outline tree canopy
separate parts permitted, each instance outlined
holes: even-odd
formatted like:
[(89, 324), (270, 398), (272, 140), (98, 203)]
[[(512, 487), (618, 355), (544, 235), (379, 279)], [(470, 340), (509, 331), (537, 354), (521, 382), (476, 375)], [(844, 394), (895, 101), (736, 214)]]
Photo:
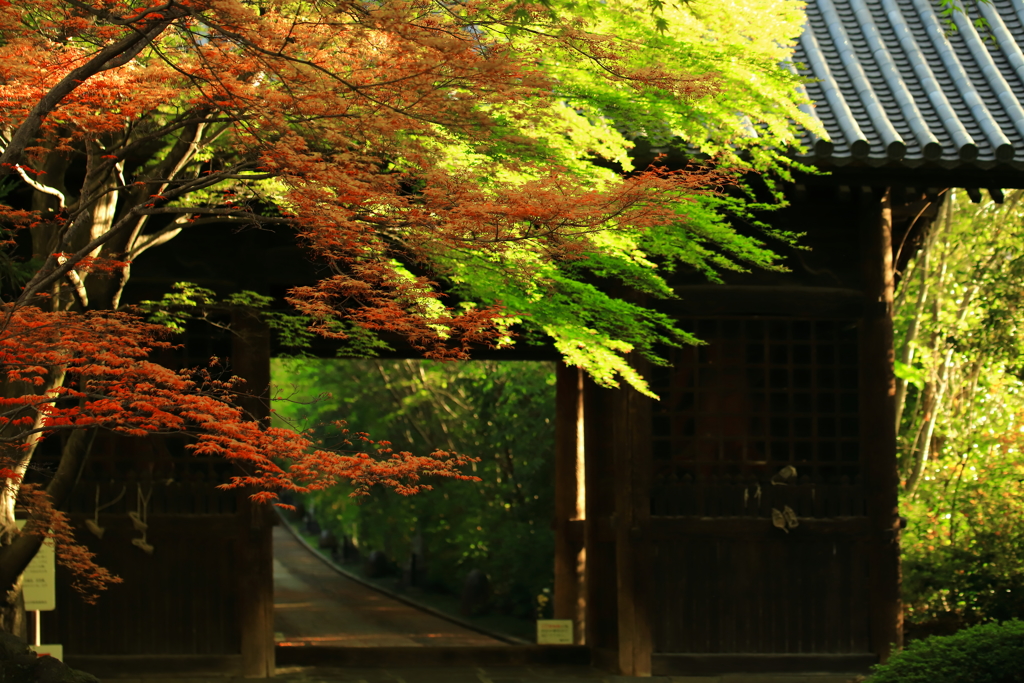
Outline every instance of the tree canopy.
[[(622, 375), (636, 387), (645, 386), (621, 357), (632, 349), (652, 356), (655, 342), (688, 339), (668, 319), (604, 293), (594, 282), (617, 281), (654, 296), (670, 295), (662, 276), (681, 263), (704, 270), (776, 264), (756, 233), (739, 234), (723, 216), (744, 206), (720, 191), (749, 170), (784, 176), (795, 124), (814, 125), (801, 111), (797, 77), (783, 67), (803, 20), (801, 3), (789, 0), (730, 3), (695, 2), (653, 10), (646, 2), (538, 4), (481, 2), (172, 2), (140, 8), (129, 3), (40, 0), (0, 8), (5, 139), (0, 169), (34, 188), (31, 220), (19, 210), (8, 218), (33, 221), (34, 261), (21, 303), (50, 292), (60, 307), (117, 308), (134, 259), (184, 231), (220, 225), (286, 224), (332, 273), (320, 282), (292, 293), (291, 300), (324, 335), (345, 337), (346, 323), (400, 334), (431, 357), (462, 357), (471, 343), (507, 344), (512, 322), (552, 338), (567, 360), (584, 366), (604, 385)], [(713, 166), (633, 168), (628, 151), (638, 137), (658, 149), (673, 144)], [(459, 305), (447, 305), (441, 294), (458, 296)]]
[[(234, 484), (304, 489), (346, 477), (415, 489), (423, 472), (457, 477), (458, 457), (393, 454), (386, 447), (324, 452), (294, 433), (247, 421), (234, 403), (234, 384), (216, 384), (201, 370), (174, 375), (147, 360), (146, 351), (161, 343), (156, 330), (117, 312), (137, 257), (186, 231), (278, 227), (291, 230), (327, 276), (290, 292), (288, 300), (319, 334), (345, 340), (354, 330), (396, 333), (431, 358), (460, 358), (475, 344), (510, 345), (514, 326), (551, 337), (568, 362), (583, 366), (603, 385), (622, 378), (643, 391), (647, 387), (624, 358), (632, 350), (652, 357), (659, 341), (693, 341), (665, 317), (609, 293), (619, 283), (648, 296), (671, 295), (663, 275), (684, 264), (714, 277), (719, 268), (778, 267), (757, 231), (737, 231), (730, 215), (752, 222), (751, 205), (723, 188), (741, 187), (746, 173), (785, 178), (796, 125), (814, 126), (797, 106), (805, 102), (792, 71), (784, 67), (804, 17), (796, 0), (752, 0), (742, 3), (690, 2), (678, 7), (634, 1), (536, 4), (421, 0), (159, 0), (147, 6), (119, 0), (28, 0), (0, 3), (0, 173), (9, 205), (0, 209), (10, 248), (4, 257), (0, 344), (5, 410), (0, 416), (7, 478), (3, 519), (10, 528), (21, 476), (40, 440), (68, 430), (62, 467), (78, 461), (77, 443), (96, 428), (135, 434), (185, 430), (197, 438), (196, 447), (230, 456), (247, 468)], [(14, 586), (48, 522), (39, 517), (19, 539), (13, 529), (0, 534), (0, 587)], [(633, 139), (659, 150), (675, 145), (693, 162), (685, 168), (633, 167), (629, 152)], [(32, 253), (21, 259), (17, 246), (29, 241)]]

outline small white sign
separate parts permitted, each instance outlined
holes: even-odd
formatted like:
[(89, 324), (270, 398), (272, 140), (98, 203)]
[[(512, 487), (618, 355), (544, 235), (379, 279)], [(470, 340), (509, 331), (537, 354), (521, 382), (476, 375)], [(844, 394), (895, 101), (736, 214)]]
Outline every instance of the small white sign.
[[(22, 586), (26, 610), (50, 611), (56, 609), (55, 590), (55, 560), (54, 549), (51, 544), (44, 543), (36, 555), (29, 564), (24, 573)], [(19, 530), (26, 524), (25, 520), (15, 520)]]
[(573, 634), (573, 620), (537, 620), (537, 643), (544, 645), (572, 645), (574, 641)]
[(41, 645), (32, 645), (28, 646), (39, 655), (49, 655), (60, 661), (63, 661), (63, 646), (60, 644), (43, 644)]

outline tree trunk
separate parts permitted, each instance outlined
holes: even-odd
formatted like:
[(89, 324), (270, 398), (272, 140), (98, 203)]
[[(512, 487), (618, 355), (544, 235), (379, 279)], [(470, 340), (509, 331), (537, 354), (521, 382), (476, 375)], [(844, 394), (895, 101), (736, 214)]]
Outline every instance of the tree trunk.
[[(920, 322), (924, 313), (928, 296), (929, 284), (929, 274), (928, 259), (931, 240), (926, 240), (919, 256), (919, 262), (916, 269), (920, 271), (921, 282), (915, 307), (915, 311), (901, 345), (899, 360), (904, 366), (909, 366), (913, 362), (914, 350), (913, 344), (916, 339)], [(907, 380), (897, 377), (896, 382), (896, 395), (895, 402), (896, 406), (895, 425), (898, 433), (900, 428), (904, 411), (908, 386)]]
[[(3, 494), (0, 498), (0, 630), (8, 632), (27, 639), (27, 626), (22, 589), (22, 576), (25, 569), (37, 553), (43, 542), (42, 533), (32, 533), (33, 528), (41, 527), (45, 530), (49, 525), (48, 514), (31, 510), (24, 532), (18, 530), (15, 520), (15, 505), (20, 487), (17, 481), (8, 480)], [(78, 473), (94, 442), (96, 430), (79, 430), (72, 433), (66, 441), (58, 467), (46, 489), (51, 504), (55, 509), (65, 502), (72, 489)], [(29, 448), (19, 467), (22, 472), (26, 471), (34, 448)]]
[[(21, 572), (20, 571), (14, 581), (8, 584), (6, 588), (0, 588), (0, 630), (7, 632), (27, 640), (27, 620), (23, 597)], [(18, 538), (19, 532), (15, 523), (13, 506), (3, 505), (0, 509), (0, 557), (6, 555)]]
[(0, 631), (6, 632), (28, 641), (27, 616), (23, 596), (21, 579), (20, 576), (14, 587), (3, 593), (3, 597), (0, 601)]
[[(930, 455), (936, 422), (941, 410), (944, 396), (950, 382), (950, 376), (955, 349), (951, 344), (947, 349), (938, 372), (935, 395), (931, 408), (926, 416), (930, 419), (924, 431), (923, 438), (919, 455), (915, 456), (913, 469), (906, 485), (906, 491), (909, 497), (913, 495)], [(966, 317), (970, 304), (978, 290), (978, 286), (971, 286), (963, 296), (953, 329), (955, 332)]]

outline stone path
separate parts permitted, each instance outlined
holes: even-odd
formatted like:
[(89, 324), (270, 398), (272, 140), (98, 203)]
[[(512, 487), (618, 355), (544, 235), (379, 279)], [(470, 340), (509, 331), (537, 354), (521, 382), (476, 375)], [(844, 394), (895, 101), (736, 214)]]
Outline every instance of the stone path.
[(274, 528), (275, 633), (278, 644), (291, 646), (318, 645), (353, 647), (423, 646), (429, 647), (507, 646), (502, 642), (462, 627), (388, 597), (340, 574), (306, 549), (282, 524)]

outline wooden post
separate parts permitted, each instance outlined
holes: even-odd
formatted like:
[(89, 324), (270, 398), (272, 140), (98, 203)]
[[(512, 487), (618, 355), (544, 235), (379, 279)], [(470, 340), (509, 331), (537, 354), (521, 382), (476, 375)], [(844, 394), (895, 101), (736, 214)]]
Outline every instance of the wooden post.
[(892, 211), (889, 190), (881, 198), (880, 212), (872, 192), (865, 190), (862, 205), (865, 210), (865, 290), (869, 307), (864, 322), (861, 354), (862, 402), (861, 414), (864, 476), (868, 497), (867, 504), (871, 533), (869, 557), (870, 604), (869, 609), (871, 649), (885, 662), (894, 647), (902, 646), (902, 607), (900, 595), (900, 581), (898, 490), (899, 483), (896, 461), (894, 350), (892, 321), (894, 285), (892, 244)]
[(618, 630), (615, 538), (612, 531), (618, 482), (614, 468), (614, 446), (612, 442), (611, 419), (614, 412), (611, 402), (614, 391), (600, 388), (590, 378), (583, 378), (583, 404), (586, 453), (585, 470), (587, 490), (584, 526), (584, 546), (587, 552), (584, 581), (586, 606), (585, 641), (591, 653), (592, 662), (597, 666), (610, 670), (618, 667)]
[(558, 364), (556, 371), (556, 439), (555, 466), (555, 550), (553, 611), (555, 619), (572, 619), (574, 623), (574, 643), (585, 644), (585, 623), (586, 605), (584, 579), (585, 575), (586, 551), (583, 545), (583, 525), (586, 517), (585, 504), (586, 490), (583, 451), (583, 370)]
[[(238, 528), (236, 543), (241, 571), (238, 583), (239, 597), (238, 601), (241, 632), (242, 672), (245, 677), (263, 678), (273, 677), (275, 669), (273, 627), (274, 611), (273, 584), (272, 512), (268, 506), (252, 503), (245, 494), (239, 507)], [(269, 418), (270, 350), (270, 331), (254, 312), (241, 310), (232, 314), (232, 372), (246, 381), (247, 396), (241, 399), (241, 405), (254, 420)]]
[(627, 386), (615, 391), (613, 422), (614, 466), (617, 478), (615, 523), (618, 608), (619, 664), (622, 675), (651, 676), (652, 635), (650, 593), (653, 554), (650, 539), (650, 471), (651, 467), (650, 432), (650, 400)]

